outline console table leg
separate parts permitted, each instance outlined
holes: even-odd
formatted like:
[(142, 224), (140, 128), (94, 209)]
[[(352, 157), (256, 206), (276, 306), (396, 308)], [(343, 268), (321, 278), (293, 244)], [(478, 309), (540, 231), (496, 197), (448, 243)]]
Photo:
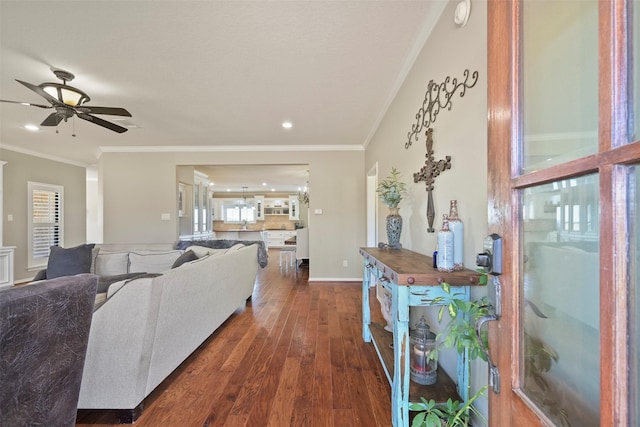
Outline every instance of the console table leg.
[(370, 278), (371, 266), (365, 260), (364, 272), (362, 286), (362, 310), (363, 322), (362, 326), (363, 340), (365, 342), (371, 342), (371, 333), (369, 327), (371, 321), (370, 308), (369, 294), (370, 290)]
[(409, 360), (410, 351), (409, 340), (409, 288), (405, 286), (392, 286), (392, 304), (394, 343), (394, 372), (392, 390), (392, 419), (394, 427), (409, 427), (409, 383), (410, 379)]

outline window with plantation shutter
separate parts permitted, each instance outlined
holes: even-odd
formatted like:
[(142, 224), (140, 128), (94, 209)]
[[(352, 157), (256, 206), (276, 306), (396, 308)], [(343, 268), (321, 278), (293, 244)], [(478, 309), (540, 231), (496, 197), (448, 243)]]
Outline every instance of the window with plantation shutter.
[(28, 182), (29, 216), (29, 232), (28, 241), (29, 257), (28, 268), (34, 268), (46, 266), (51, 246), (63, 246), (63, 186), (32, 182)]

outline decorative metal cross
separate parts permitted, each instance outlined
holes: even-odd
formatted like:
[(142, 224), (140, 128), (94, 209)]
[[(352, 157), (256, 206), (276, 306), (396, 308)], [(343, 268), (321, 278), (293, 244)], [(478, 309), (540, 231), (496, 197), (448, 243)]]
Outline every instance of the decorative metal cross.
[(435, 178), (439, 176), (441, 172), (451, 168), (451, 156), (446, 156), (444, 160), (435, 161), (434, 157), (432, 133), (433, 129), (429, 128), (426, 132), (426, 158), (425, 165), (421, 168), (419, 172), (413, 174), (414, 182), (417, 183), (421, 181), (425, 181), (426, 190), (428, 194), (427, 216), (429, 228), (426, 230), (431, 233), (435, 232), (433, 225), (435, 217), (435, 211), (432, 193), (434, 189)]

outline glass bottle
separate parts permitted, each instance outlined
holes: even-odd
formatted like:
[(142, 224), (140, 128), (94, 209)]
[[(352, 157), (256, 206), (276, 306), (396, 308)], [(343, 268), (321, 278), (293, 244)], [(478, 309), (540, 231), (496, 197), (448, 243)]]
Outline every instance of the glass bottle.
[(450, 200), (450, 211), (448, 219), (449, 228), (453, 235), (454, 244), (453, 245), (453, 256), (454, 270), (463, 270), (464, 246), (464, 225), (458, 215), (457, 200)]
[(454, 270), (454, 262), (453, 258), (454, 254), (454, 241), (453, 234), (449, 228), (447, 215), (443, 215), (443, 225), (437, 236), (438, 247), (437, 264), (437, 270), (440, 271), (449, 272)]
[(435, 269), (437, 268), (437, 264), (438, 248), (436, 243), (436, 247), (433, 253), (432, 261), (433, 263), (433, 268)]

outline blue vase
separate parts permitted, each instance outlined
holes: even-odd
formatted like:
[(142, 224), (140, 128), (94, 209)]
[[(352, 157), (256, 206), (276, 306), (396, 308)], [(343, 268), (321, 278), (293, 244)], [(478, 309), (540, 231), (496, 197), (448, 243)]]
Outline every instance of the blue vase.
[(386, 228), (388, 240), (388, 245), (393, 248), (400, 248), (400, 239), (402, 228), (402, 217), (398, 214), (399, 208), (390, 208), (390, 214), (386, 218)]

